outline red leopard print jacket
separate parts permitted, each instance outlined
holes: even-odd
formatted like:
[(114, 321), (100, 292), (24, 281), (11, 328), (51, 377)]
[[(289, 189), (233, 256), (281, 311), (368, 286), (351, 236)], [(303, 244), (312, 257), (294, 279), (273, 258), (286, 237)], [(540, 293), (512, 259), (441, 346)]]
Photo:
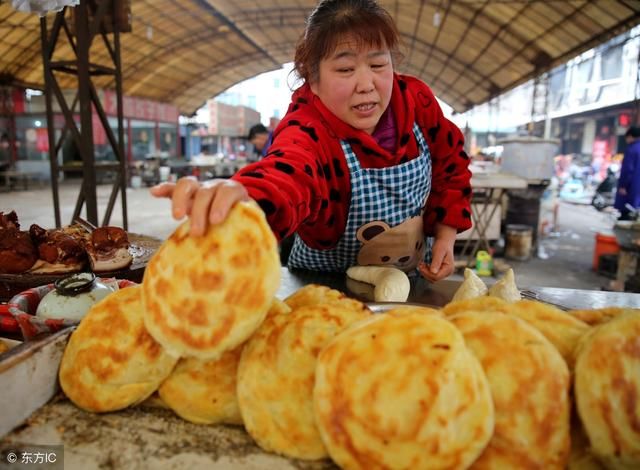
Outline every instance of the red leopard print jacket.
[(398, 139), (396, 152), (392, 154), (380, 147), (370, 135), (352, 127), (335, 117), (306, 84), (294, 92), (287, 114), (274, 132), (273, 142), (265, 158), (242, 169), (233, 178), (244, 185), (252, 198), (261, 205), (276, 236), (281, 239), (296, 231), (311, 248), (324, 249), (333, 247), (344, 231), (351, 197), (350, 176), (339, 140), (347, 140), (358, 157), (363, 168), (381, 168), (403, 163), (417, 157), (418, 147), (412, 129), (414, 121), (419, 125), (430, 149), (432, 164), (432, 187), (425, 213), (425, 233), (430, 236), (437, 221), (462, 231), (471, 227), (470, 204), (471, 190), (470, 183), (469, 158), (463, 150), (463, 135), (456, 125), (445, 118), (430, 88), (414, 77), (396, 74), (394, 82), (391, 103), (396, 122)]

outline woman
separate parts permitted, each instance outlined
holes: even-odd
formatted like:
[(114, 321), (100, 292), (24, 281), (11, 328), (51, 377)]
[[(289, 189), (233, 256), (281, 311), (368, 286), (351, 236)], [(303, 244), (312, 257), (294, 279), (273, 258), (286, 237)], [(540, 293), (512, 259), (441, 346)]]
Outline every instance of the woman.
[(373, 0), (322, 0), (310, 16), (306, 29), (296, 48), (294, 69), (304, 82), (294, 93), (287, 113), (275, 131), (267, 157), (244, 168), (230, 180), (216, 180), (200, 183), (191, 178), (182, 178), (176, 185), (166, 184), (151, 189), (155, 196), (172, 198), (174, 218), (191, 217), (191, 235), (203, 235), (207, 225), (222, 222), (235, 202), (251, 197), (260, 204), (274, 233), (280, 240), (293, 233), (297, 234), (289, 259), (289, 266), (328, 271), (343, 271), (355, 264), (392, 265), (409, 272), (430, 255), (424, 236), (434, 236), (430, 265), (421, 265), (421, 273), (431, 281), (443, 279), (454, 271), (453, 249), (456, 233), (470, 228), (470, 173), (460, 130), (445, 118), (431, 90), (416, 78), (395, 73), (393, 64), (398, 58), (399, 35), (390, 15)]

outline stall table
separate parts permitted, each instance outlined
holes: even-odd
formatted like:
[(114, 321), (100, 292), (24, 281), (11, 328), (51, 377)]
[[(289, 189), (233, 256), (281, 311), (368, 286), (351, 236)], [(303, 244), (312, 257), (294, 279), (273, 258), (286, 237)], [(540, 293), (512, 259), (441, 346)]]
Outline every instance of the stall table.
[(489, 226), (495, 213), (501, 206), (502, 197), (508, 189), (523, 189), (527, 187), (527, 182), (524, 178), (505, 172), (475, 172), (471, 179), (471, 186), (473, 191), (472, 202), (472, 218), (473, 226), (461, 251), (460, 258), (467, 258), (467, 266), (473, 266), (475, 257), (478, 250), (490, 250), (489, 240), (487, 235)]
[(28, 191), (28, 187), (30, 180), (34, 180), (38, 175), (36, 173), (14, 170), (9, 169), (7, 170), (0, 171), (0, 180), (3, 182), (0, 185), (0, 189), (5, 191), (9, 191), (13, 190), (16, 186), (21, 184), (24, 189)]
[[(242, 427), (221, 425), (213, 426), (198, 425), (182, 420), (169, 410), (154, 406), (139, 406), (111, 413), (97, 414), (82, 411), (57, 392), (56, 377), (57, 365), (70, 331), (63, 331), (40, 342), (41, 353), (33, 352), (29, 356), (34, 362), (23, 366), (29, 385), (13, 403), (0, 402), (5, 412), (36, 404), (35, 397), (44, 391), (49, 393), (38, 398), (43, 401), (23, 416), (30, 416), (27, 422), (0, 437), (0, 455), (30, 445), (64, 445), (64, 470), (89, 470), (103, 468), (150, 469), (185, 468), (277, 470), (321, 470), (338, 468), (328, 460), (305, 462), (267, 453), (257, 446)], [(640, 305), (640, 294), (634, 294), (567, 289), (528, 287), (543, 299), (574, 308), (594, 308), (615, 305), (633, 307)], [(317, 273), (283, 268), (281, 286), (276, 297), (284, 298), (309, 283), (317, 283), (338, 289), (352, 296), (367, 300), (371, 294), (371, 286), (360, 283), (353, 283), (342, 274)], [(411, 292), (408, 300), (441, 307), (450, 301), (460, 282), (446, 280), (431, 284), (418, 275), (411, 278)], [(0, 385), (6, 386), (2, 396), (7, 401), (13, 390), (2, 382), (4, 361), (0, 361)], [(2, 424), (6, 424), (9, 414), (4, 413)], [(21, 391), (16, 384), (14, 393)], [(18, 347), (26, 350), (26, 344)]]

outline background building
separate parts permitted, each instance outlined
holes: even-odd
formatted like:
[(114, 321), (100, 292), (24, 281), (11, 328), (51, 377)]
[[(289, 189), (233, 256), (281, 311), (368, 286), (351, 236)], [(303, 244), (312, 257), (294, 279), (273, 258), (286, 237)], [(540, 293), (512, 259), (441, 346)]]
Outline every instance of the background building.
[[(0, 165), (16, 164), (23, 170), (39, 175), (44, 179), (48, 179), (50, 174), (49, 157), (49, 145), (45, 98), (41, 91), (19, 88), (12, 88), (4, 93), (0, 113)], [(123, 96), (124, 134), (125, 155), (129, 164), (156, 156), (167, 158), (176, 158), (182, 153), (178, 135), (178, 110), (175, 106), (137, 97)], [(92, 129), (96, 162), (115, 162), (116, 158), (95, 109), (92, 116)], [(64, 166), (72, 166), (82, 161), (69, 131), (58, 152), (58, 164)], [(111, 90), (97, 90), (98, 94), (112, 130), (117, 133), (117, 111), (115, 93)], [(57, 100), (52, 100), (56, 141), (61, 137), (64, 124), (64, 119)], [(67, 103), (73, 102), (76, 92), (72, 90), (63, 90)], [(80, 120), (78, 115), (73, 115), (79, 129)]]
[(294, 76), (292, 72), (293, 64), (284, 64), (281, 69), (261, 74), (235, 85), (216, 97), (215, 100), (229, 105), (244, 106), (257, 110), (260, 115), (258, 120), (252, 124), (262, 122), (265, 126), (270, 127), (272, 117), (279, 122), (285, 114), (289, 104), (292, 92), (299, 84), (295, 82)]
[(470, 153), (475, 154), (483, 148), (494, 146), (501, 137), (516, 134), (527, 134), (560, 140), (559, 153), (576, 155), (579, 159), (593, 161), (603, 172), (611, 158), (624, 150), (624, 134), (630, 125), (639, 123), (637, 104), (640, 97), (640, 27), (635, 27), (607, 42), (580, 55), (546, 74), (465, 113), (454, 115), (453, 119), (459, 126), (469, 128), (472, 136), (469, 145)]

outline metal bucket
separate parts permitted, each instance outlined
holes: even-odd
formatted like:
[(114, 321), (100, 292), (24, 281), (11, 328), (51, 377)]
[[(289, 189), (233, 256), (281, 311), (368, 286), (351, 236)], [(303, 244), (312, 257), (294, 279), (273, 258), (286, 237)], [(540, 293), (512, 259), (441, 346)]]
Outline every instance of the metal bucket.
[(619, 221), (614, 226), (613, 230), (619, 245), (623, 250), (640, 252), (640, 222), (628, 221)]
[(523, 261), (530, 259), (532, 248), (532, 227), (528, 225), (511, 224), (506, 226), (506, 236), (505, 257), (510, 259)]

